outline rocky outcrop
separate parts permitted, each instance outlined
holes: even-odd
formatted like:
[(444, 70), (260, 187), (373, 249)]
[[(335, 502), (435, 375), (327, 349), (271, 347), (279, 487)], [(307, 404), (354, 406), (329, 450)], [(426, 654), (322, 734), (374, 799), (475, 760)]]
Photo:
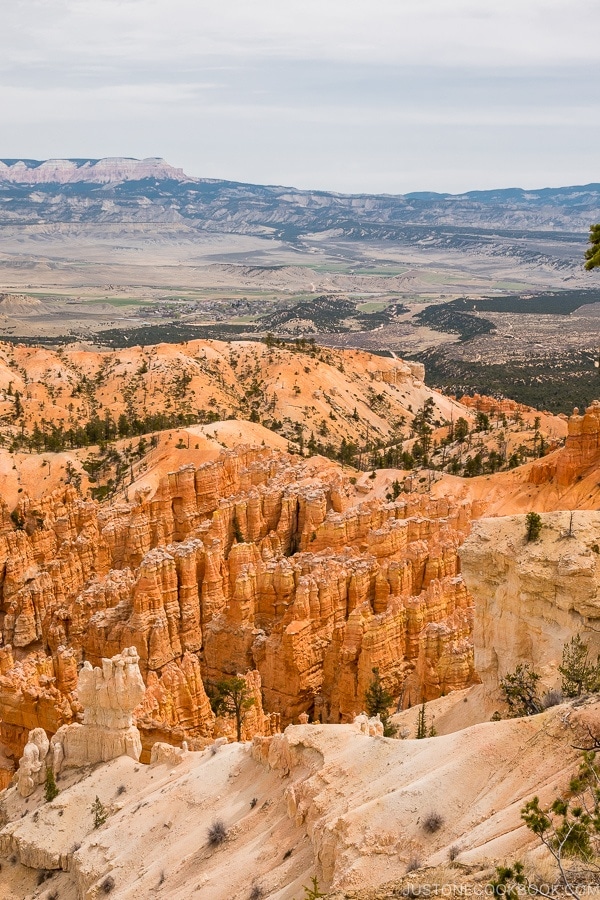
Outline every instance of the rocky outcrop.
[(538, 413), (532, 408), (508, 398), (496, 398), (476, 393), (472, 395), (463, 395), (459, 402), (464, 406), (488, 414), (499, 416), (503, 414), (510, 416), (526, 413)]
[(78, 695), (83, 708), (83, 722), (60, 727), (50, 741), (43, 728), (36, 728), (29, 732), (28, 739), (19, 763), (17, 782), (20, 795), (26, 797), (33, 793), (37, 785), (43, 783), (49, 768), (57, 775), (65, 768), (76, 768), (110, 760), (125, 755), (137, 761), (140, 757), (142, 749), (139, 732), (133, 721), (133, 711), (143, 698), (145, 690), (138, 664), (138, 655), (133, 647), (112, 658), (102, 660), (102, 667), (93, 668), (88, 662), (84, 663), (78, 677)]
[(138, 665), (139, 659), (135, 648), (131, 647), (110, 659), (101, 659), (101, 667), (93, 667), (86, 661), (79, 672), (78, 685), (78, 698), (83, 708), (83, 724), (63, 725), (53, 737), (51, 744), (53, 750), (56, 768), (76, 767), (112, 759), (124, 754), (138, 760), (142, 749), (139, 733), (133, 719), (133, 711), (144, 698), (145, 688)]
[(474, 524), (471, 534), (459, 550), (463, 576), (468, 589), (476, 599), (474, 626), (475, 667), (489, 693), (497, 692), (499, 678), (514, 670), (519, 663), (528, 663), (543, 676), (542, 684), (548, 690), (561, 682), (556, 669), (561, 661), (563, 646), (578, 632), (588, 644), (592, 654), (600, 652), (600, 559), (598, 542), (600, 512), (578, 511), (550, 513), (542, 515), (543, 526), (538, 541), (527, 542), (525, 516), (516, 516), (480, 520)]
[(141, 160), (115, 157), (96, 160), (49, 159), (44, 161), (20, 160), (0, 161), (0, 181), (21, 184), (71, 184), (77, 182), (85, 182), (95, 184), (108, 184), (150, 178), (173, 181), (182, 181), (189, 180), (182, 170), (172, 167), (161, 158), (150, 158)]
[(325, 466), (263, 449), (240, 448), (196, 469), (188, 465), (164, 479), (153, 496), (141, 492), (132, 502), (101, 507), (78, 498), (70, 487), (37, 504), (26, 499), (18, 506), (19, 529), (10, 524), (0, 536), (0, 557), (5, 561), (2, 596), (4, 648), (0, 649), (0, 711), (4, 739), (14, 756), (21, 754), (27, 731), (41, 725), (51, 734), (77, 718), (81, 708), (76, 689), (76, 667), (85, 661), (93, 665), (135, 646), (146, 688), (137, 716), (146, 753), (154, 740), (209, 740), (216, 727), (204, 684), (241, 672), (257, 672), (255, 711), (248, 718), (246, 734), (270, 733), (304, 712), (328, 722), (351, 721), (361, 710), (374, 665), (379, 667), (385, 685), (401, 705), (413, 704), (473, 682), (472, 602), (461, 578), (457, 549), (470, 527), (473, 505), (408, 494), (393, 502), (369, 501), (357, 505), (350, 481), (336, 466)]
[(568, 434), (564, 448), (558, 456), (556, 467), (556, 477), (558, 484), (563, 486), (571, 484), (590, 466), (598, 463), (600, 459), (600, 401), (594, 401), (585, 411), (584, 415), (579, 415), (579, 410), (575, 409), (568, 422)]
[[(84, 770), (69, 770), (59, 781), (60, 792), (53, 802), (45, 804), (41, 788), (24, 800), (13, 787), (0, 798), (0, 851), (4, 897), (48, 896), (98, 898), (110, 893), (117, 897), (189, 897), (216, 900), (257, 896), (298, 897), (298, 887), (316, 876), (321, 891), (332, 896), (377, 897), (402, 895), (409, 860), (418, 858), (437, 895), (478, 893), (500, 859), (520, 859), (540, 843), (523, 825), (519, 810), (535, 794), (544, 806), (562, 793), (580, 762), (579, 746), (600, 728), (600, 704), (590, 698), (583, 704), (555, 707), (538, 716), (483, 723), (427, 740), (389, 740), (380, 735), (380, 723), (361, 716), (354, 724), (331, 726), (307, 724), (287, 728), (285, 734), (256, 738), (251, 745), (217, 741), (202, 753), (156, 743), (150, 769), (125, 756)], [(207, 831), (218, 819), (224, 822), (228, 837), (218, 848), (207, 848)], [(97, 829), (90, 808), (96, 796), (103, 805), (107, 820)], [(428, 812), (435, 811), (441, 823), (434, 833), (423, 826)], [(460, 847), (460, 862), (448, 867), (450, 848)], [(52, 880), (36, 886), (41, 871)]]

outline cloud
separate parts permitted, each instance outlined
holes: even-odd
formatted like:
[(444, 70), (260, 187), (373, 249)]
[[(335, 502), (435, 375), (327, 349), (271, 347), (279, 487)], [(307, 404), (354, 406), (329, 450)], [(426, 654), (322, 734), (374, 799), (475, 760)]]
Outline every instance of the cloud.
[(481, 0), (270, 0), (120, 0), (22, 0), (6, 7), (0, 41), (4, 63), (65, 61), (85, 59), (97, 66), (141, 62), (187, 64), (207, 57), (245, 61), (268, 58), (323, 59), (414, 65), (556, 65), (598, 61), (597, 37), (600, 20), (600, 5), (576, 0), (509, 0), (483, 6)]
[(197, 174), (348, 190), (465, 189), (481, 185), (486, 171), (494, 184), (536, 182), (533, 160), (537, 151), (539, 176), (554, 174), (559, 181), (594, 180), (591, 147), (598, 144), (600, 115), (593, 85), (598, 82), (600, 3), (569, 0), (503, 0), (502, 5), (476, 0), (195, 0), (14, 0), (4, 5), (0, 36), (0, 110), (4, 127), (2, 156), (161, 155)]

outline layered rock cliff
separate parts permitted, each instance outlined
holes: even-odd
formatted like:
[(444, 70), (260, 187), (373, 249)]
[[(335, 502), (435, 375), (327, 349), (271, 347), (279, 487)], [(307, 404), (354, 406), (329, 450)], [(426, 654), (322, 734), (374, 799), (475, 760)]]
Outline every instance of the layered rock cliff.
[(42, 161), (34, 160), (0, 160), (0, 182), (35, 185), (42, 184), (68, 184), (79, 183), (102, 184), (118, 184), (125, 181), (137, 181), (150, 178), (178, 182), (189, 180), (182, 170), (173, 167), (160, 158), (135, 159), (131, 158), (114, 157), (99, 159), (51, 159)]
[(561, 662), (563, 646), (578, 632), (588, 645), (593, 656), (600, 651), (600, 551), (598, 540), (600, 529), (600, 512), (578, 510), (543, 514), (539, 540), (528, 542), (525, 515), (480, 520), (474, 524), (471, 534), (460, 549), (463, 576), (468, 589), (476, 598), (474, 631), (475, 667), (490, 695), (497, 692), (499, 679), (522, 663), (528, 663), (542, 675), (542, 686), (548, 689), (561, 685), (557, 667)]
[[(457, 548), (470, 528), (472, 504), (430, 500), (426, 494), (403, 495), (394, 502), (375, 500), (356, 505), (351, 483), (338, 467), (318, 459), (302, 460), (269, 450), (240, 448), (198, 468), (187, 466), (164, 479), (153, 497), (141, 492), (133, 502), (102, 506), (80, 499), (71, 486), (38, 503), (24, 498), (12, 519), (5, 514), (0, 538), (2, 634), (0, 696), (3, 740), (14, 756), (20, 754), (28, 730), (40, 725), (53, 734), (61, 724), (75, 721), (81, 711), (75, 689), (78, 666), (86, 659), (94, 665), (132, 645), (138, 652), (147, 692), (136, 716), (146, 748), (156, 739), (208, 738), (215, 729), (205, 686), (224, 676), (256, 669), (266, 714), (280, 714), (284, 724), (305, 710), (324, 721), (348, 721), (361, 710), (374, 665), (400, 704), (414, 703), (469, 684), (475, 679), (472, 646), (473, 605), (459, 572)], [(273, 724), (257, 702), (256, 732), (271, 733)]]

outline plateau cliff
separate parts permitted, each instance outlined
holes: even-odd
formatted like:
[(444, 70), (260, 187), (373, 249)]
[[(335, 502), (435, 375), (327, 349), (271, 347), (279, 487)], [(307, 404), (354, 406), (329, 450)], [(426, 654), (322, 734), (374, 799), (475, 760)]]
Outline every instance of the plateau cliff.
[(547, 690), (560, 686), (559, 666), (564, 645), (579, 632), (593, 655), (600, 653), (600, 561), (598, 541), (600, 512), (578, 510), (572, 513), (567, 511), (543, 514), (540, 539), (528, 543), (525, 516), (513, 516), (478, 520), (460, 551), (463, 576), (470, 592), (476, 597), (474, 627), (475, 667), (487, 691), (496, 695), (500, 678), (513, 671), (519, 663), (529, 663), (542, 677), (542, 684)]

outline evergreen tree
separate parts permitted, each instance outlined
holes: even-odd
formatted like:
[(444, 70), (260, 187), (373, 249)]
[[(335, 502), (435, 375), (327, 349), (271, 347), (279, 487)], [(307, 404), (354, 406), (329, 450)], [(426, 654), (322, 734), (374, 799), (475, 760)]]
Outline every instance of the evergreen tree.
[(319, 900), (319, 898), (324, 898), (327, 896), (320, 891), (317, 877), (313, 876), (311, 879), (312, 887), (304, 886), (305, 896), (304, 900)]
[(237, 742), (241, 741), (242, 726), (247, 713), (255, 703), (254, 697), (251, 696), (248, 686), (244, 678), (238, 676), (220, 680), (216, 686), (216, 693), (211, 700), (212, 709), (217, 714), (224, 714), (234, 716), (236, 723)]
[(500, 679), (500, 689), (512, 715), (516, 717), (533, 715), (541, 712), (542, 706), (537, 694), (537, 685), (540, 679), (540, 675), (532, 670), (528, 664), (519, 664), (513, 673), (508, 673), (505, 677)]
[(416, 739), (423, 739), (428, 736), (427, 731), (425, 701), (423, 701), (418, 714), (417, 724)]
[(528, 543), (529, 542), (537, 540), (541, 531), (542, 525), (542, 521), (540, 515), (534, 512), (529, 512), (526, 517), (527, 530), (526, 535)]
[(108, 814), (104, 806), (97, 795), (91, 809), (94, 820), (94, 828), (96, 829), (105, 823), (108, 816)]
[(456, 422), (453, 429), (454, 433), (454, 440), (460, 442), (464, 442), (469, 433), (469, 425), (466, 419), (459, 417)]
[(14, 409), (13, 411), (14, 415), (15, 420), (19, 418), (23, 415), (23, 407), (21, 401), (21, 395), (19, 391), (16, 391), (15, 396)]
[(393, 737), (397, 729), (390, 721), (389, 709), (393, 704), (393, 697), (384, 687), (380, 676), (378, 667), (372, 668), (373, 677), (365, 693), (365, 705), (367, 713), (371, 717), (379, 715), (383, 725), (385, 737)]
[[(548, 807), (542, 807), (537, 796), (528, 802), (521, 811), (521, 817), (528, 829), (535, 834), (554, 860), (560, 885), (573, 900), (580, 900), (589, 895), (589, 887), (597, 885), (600, 859), (600, 770), (594, 750), (585, 751), (578, 773), (571, 779), (567, 795), (557, 797)], [(497, 879), (489, 885), (494, 887), (494, 895), (503, 897), (507, 900), (515, 900), (523, 894), (518, 887), (524, 887), (529, 895), (550, 896), (525, 877), (523, 866), (518, 862), (511, 869), (497, 868)]]
[(480, 411), (477, 411), (476, 418), (475, 431), (489, 431), (490, 427), (490, 421), (488, 415)]
[(590, 231), (589, 240), (590, 246), (585, 254), (585, 269), (590, 270), (600, 266), (600, 223), (590, 225)]
[(579, 696), (583, 693), (600, 691), (600, 655), (595, 663), (590, 659), (588, 646), (578, 633), (563, 647), (562, 663), (559, 667), (559, 671), (562, 677), (561, 689), (567, 697), (574, 697)]

